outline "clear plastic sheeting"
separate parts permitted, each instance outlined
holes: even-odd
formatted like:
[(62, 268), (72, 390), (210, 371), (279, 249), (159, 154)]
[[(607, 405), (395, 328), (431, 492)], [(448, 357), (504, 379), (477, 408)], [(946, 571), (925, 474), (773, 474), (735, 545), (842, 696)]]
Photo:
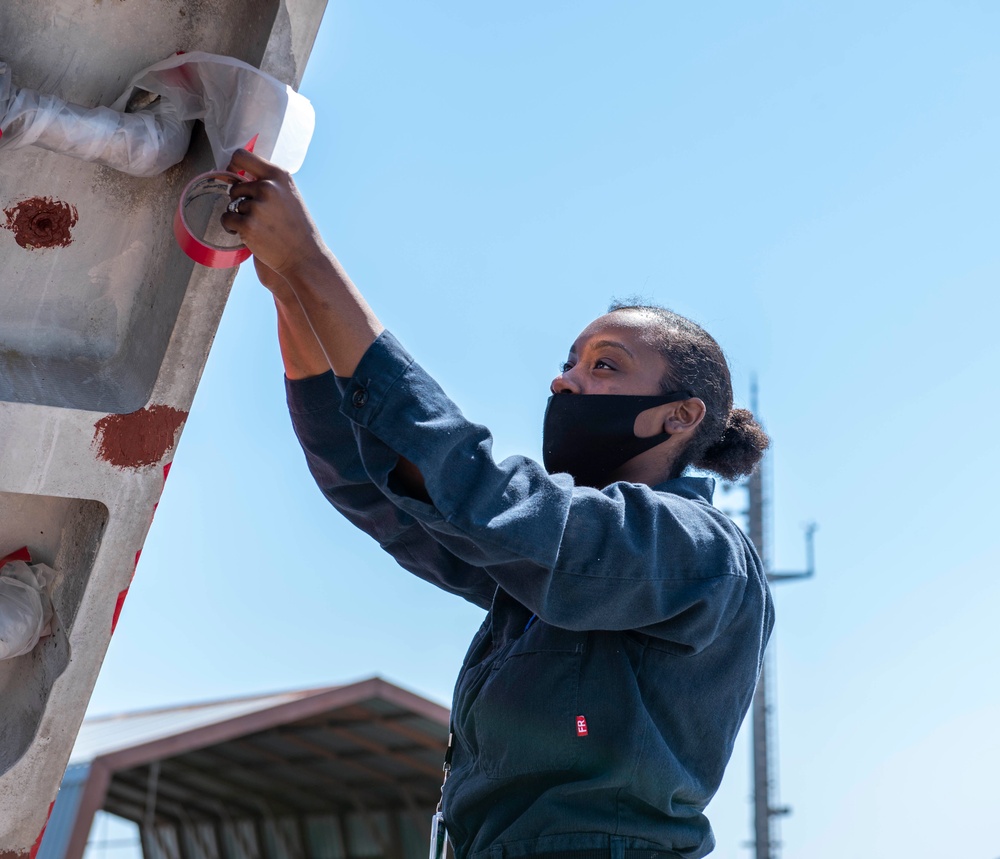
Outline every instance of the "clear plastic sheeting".
[(125, 113), (106, 107), (89, 108), (69, 103), (54, 96), (12, 86), (8, 64), (0, 62), (0, 151), (32, 145), (90, 162), (96, 162), (134, 176), (145, 177), (158, 175), (184, 157), (189, 145), (193, 121), (181, 119), (177, 105), (162, 99), (135, 113)]
[(0, 660), (11, 659), (31, 652), (43, 636), (51, 634), (54, 613), (48, 591), (56, 577), (55, 571), (43, 564), (30, 565), (23, 561), (9, 561), (0, 568)]
[(310, 102), (284, 83), (235, 58), (199, 52), (173, 56), (140, 72), (111, 107), (86, 108), (49, 95), (14, 87), (8, 65), (0, 61), (0, 151), (32, 145), (91, 162), (96, 162), (134, 176), (153, 177), (182, 160), (188, 148), (194, 120), (203, 121), (218, 169), (226, 168), (234, 151), (252, 144), (255, 152), (294, 172), (302, 165), (316, 119)]
[(247, 147), (254, 140), (254, 153), (277, 163), (290, 172), (296, 172), (303, 162), (314, 130), (315, 116), (311, 103), (289, 86), (254, 67), (238, 59), (202, 52), (192, 52), (174, 56), (152, 66), (135, 76), (124, 93), (111, 107), (116, 110), (125, 110), (136, 91), (149, 92), (175, 104), (182, 119), (200, 119), (204, 124), (217, 169), (226, 170), (234, 150)]

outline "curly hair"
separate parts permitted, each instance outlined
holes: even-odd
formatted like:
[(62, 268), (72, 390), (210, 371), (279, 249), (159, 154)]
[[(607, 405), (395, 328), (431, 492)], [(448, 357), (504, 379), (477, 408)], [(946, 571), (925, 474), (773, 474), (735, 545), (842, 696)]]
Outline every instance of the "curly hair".
[(662, 382), (664, 392), (687, 390), (706, 404), (706, 414), (695, 434), (674, 463), (672, 476), (678, 476), (690, 465), (716, 474), (729, 481), (751, 474), (770, 445), (770, 439), (749, 410), (734, 407), (730, 371), (722, 348), (705, 330), (689, 319), (657, 305), (615, 300), (607, 312), (636, 311), (651, 317), (654, 322), (649, 331), (668, 368)]

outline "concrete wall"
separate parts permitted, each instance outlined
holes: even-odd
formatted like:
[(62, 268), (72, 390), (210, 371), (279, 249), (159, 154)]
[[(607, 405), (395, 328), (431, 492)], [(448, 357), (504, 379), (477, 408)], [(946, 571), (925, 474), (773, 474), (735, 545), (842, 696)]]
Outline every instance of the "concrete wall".
[[(72, 211), (67, 242), (52, 247), (27, 245), (15, 229), (0, 229), (0, 492), (0, 557), (24, 545), (61, 574), (53, 596), (59, 619), (58, 631), (26, 656), (0, 663), (0, 858), (29, 853), (44, 825), (138, 559), (235, 273), (198, 268), (176, 248), (170, 225), (181, 189), (192, 176), (213, 166), (205, 137), (197, 131), (187, 159), (161, 176), (142, 180), (32, 147), (0, 155), (0, 227), (31, 205), (42, 218)], [(0, 58), (10, 63), (15, 83), (89, 106), (111, 104), (136, 71), (179, 50), (203, 50), (236, 56), (297, 87), (324, 10), (326, 0), (5, 0), (0, 6)]]

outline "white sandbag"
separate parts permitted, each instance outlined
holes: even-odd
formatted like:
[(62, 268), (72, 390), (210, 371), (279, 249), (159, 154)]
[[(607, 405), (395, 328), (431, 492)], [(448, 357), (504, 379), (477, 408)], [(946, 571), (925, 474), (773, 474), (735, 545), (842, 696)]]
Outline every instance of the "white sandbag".
[(53, 611), (48, 590), (55, 578), (55, 571), (43, 564), (30, 565), (23, 561), (10, 561), (0, 569), (0, 660), (11, 659), (30, 652), (44, 635), (50, 634)]

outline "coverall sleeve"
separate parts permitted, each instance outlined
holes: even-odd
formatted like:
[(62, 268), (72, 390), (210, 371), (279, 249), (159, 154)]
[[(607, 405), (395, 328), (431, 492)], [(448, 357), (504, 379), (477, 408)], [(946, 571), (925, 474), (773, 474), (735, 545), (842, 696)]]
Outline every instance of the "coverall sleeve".
[[(615, 483), (601, 491), (575, 486), (568, 475), (551, 475), (530, 459), (515, 457), (496, 463), (491, 454), (492, 439), (486, 428), (468, 421), (429, 375), (409, 355), (388, 331), (373, 343), (345, 388), (340, 412), (358, 427), (359, 465), (396, 508), (416, 520), (457, 558), (484, 570), (497, 585), (552, 626), (578, 630), (634, 630), (671, 640), (694, 653), (708, 645), (732, 620), (742, 602), (753, 554), (733, 522), (680, 480), (675, 490), (664, 492), (639, 484)], [(391, 475), (395, 459), (385, 451), (393, 451), (412, 461), (422, 472), (431, 504), (394, 492)]]
[[(481, 569), (460, 559), (427, 532), (419, 520), (396, 505), (371, 481), (360, 460), (358, 437), (367, 433), (351, 423), (340, 411), (343, 381), (331, 372), (300, 380), (286, 380), (286, 395), (294, 430), (303, 449), (310, 472), (326, 499), (353, 524), (372, 536), (405, 569), (451, 593), (461, 596), (483, 608), (489, 609), (497, 584)], [(395, 467), (397, 455), (373, 438), (366, 445), (370, 457), (379, 461), (390, 470)]]

